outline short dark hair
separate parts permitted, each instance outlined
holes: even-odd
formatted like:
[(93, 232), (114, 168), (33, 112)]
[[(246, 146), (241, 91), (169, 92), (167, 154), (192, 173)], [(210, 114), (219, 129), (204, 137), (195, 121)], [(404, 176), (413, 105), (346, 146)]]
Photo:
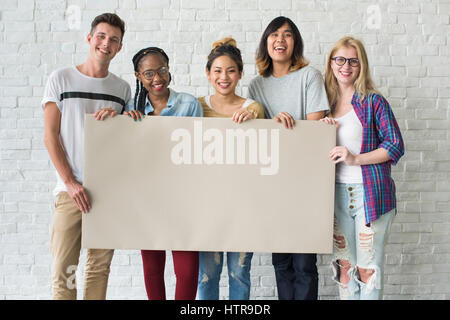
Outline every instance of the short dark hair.
[(300, 69), (309, 64), (303, 56), (304, 45), (303, 44), (303, 40), (297, 27), (294, 22), (290, 19), (283, 16), (279, 16), (271, 21), (265, 30), (261, 38), (258, 49), (256, 55), (256, 65), (257, 65), (259, 74), (263, 76), (263, 77), (267, 77), (271, 75), (273, 70), (273, 65), (272, 60), (268, 53), (267, 44), (267, 40), (270, 35), (281, 27), (287, 22), (290, 27), (294, 37), (294, 47), (291, 59), (291, 67), (290, 71), (294, 71)]
[(121, 42), (122, 42), (125, 31), (125, 24), (123, 20), (117, 15), (113, 13), (104, 13), (95, 17), (91, 24), (91, 29), (90, 33), (92, 34), (97, 25), (101, 23), (106, 23), (112, 26), (119, 28), (121, 32)]

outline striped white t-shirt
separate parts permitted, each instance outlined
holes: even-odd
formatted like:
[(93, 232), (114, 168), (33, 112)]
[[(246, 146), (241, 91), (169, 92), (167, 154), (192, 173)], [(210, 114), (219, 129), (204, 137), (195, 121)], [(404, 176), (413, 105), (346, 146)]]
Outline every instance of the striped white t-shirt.
[[(98, 110), (103, 108), (110, 107), (120, 113), (131, 97), (131, 90), (128, 83), (110, 72), (105, 78), (95, 78), (84, 75), (74, 66), (59, 69), (53, 72), (48, 79), (41, 104), (44, 110), (48, 102), (55, 102), (61, 112), (60, 135), (60, 140), (67, 159), (76, 180), (82, 184), (83, 178), (84, 136), (84, 122), (85, 114), (93, 114)], [(66, 186), (57, 172), (57, 184), (54, 190), (54, 196), (62, 191), (66, 191)]]

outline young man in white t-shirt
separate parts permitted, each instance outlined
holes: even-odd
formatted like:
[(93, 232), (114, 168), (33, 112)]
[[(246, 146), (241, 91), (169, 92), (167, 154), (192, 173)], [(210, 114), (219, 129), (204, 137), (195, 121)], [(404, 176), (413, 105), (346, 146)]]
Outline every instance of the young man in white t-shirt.
[[(84, 122), (84, 114), (93, 114), (98, 121), (121, 112), (131, 96), (130, 86), (123, 80), (108, 71), (111, 60), (121, 50), (124, 31), (124, 23), (116, 14), (106, 13), (96, 17), (91, 24), (91, 30), (87, 37), (90, 50), (87, 60), (83, 64), (56, 70), (49, 77), (42, 102), (44, 113), (44, 140), (51, 159), (57, 171), (57, 183), (54, 193), (56, 197), (51, 239), (52, 263), (52, 286), (54, 299), (77, 299), (75, 272), (78, 264), (81, 247), (81, 215), (88, 212), (91, 206), (89, 197), (83, 186)], [(85, 273), (84, 299), (105, 299), (110, 266), (114, 250), (88, 249)]]

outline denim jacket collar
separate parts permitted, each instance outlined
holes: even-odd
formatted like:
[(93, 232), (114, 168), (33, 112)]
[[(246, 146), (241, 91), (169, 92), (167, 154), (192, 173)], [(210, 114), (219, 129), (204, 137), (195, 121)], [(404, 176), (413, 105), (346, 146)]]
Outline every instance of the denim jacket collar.
[[(176, 100), (177, 93), (171, 89), (169, 87), (169, 98), (167, 104), (167, 108), (171, 109), (170, 108), (175, 104)], [(148, 114), (154, 112), (154, 108), (151, 103), (147, 94), (146, 98), (145, 107), (145, 114)]]

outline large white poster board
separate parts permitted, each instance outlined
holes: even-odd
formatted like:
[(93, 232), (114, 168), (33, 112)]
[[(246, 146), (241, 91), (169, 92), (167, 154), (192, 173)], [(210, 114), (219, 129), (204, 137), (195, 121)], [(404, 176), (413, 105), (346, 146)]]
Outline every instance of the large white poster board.
[(332, 253), (334, 185), (334, 165), (327, 154), (335, 144), (335, 127), (315, 121), (297, 121), (294, 130), (287, 130), (272, 120), (252, 120), (237, 125), (228, 118), (147, 117), (141, 122), (135, 122), (124, 115), (97, 122), (92, 115), (87, 115), (85, 126), (85, 146), (84, 185), (91, 199), (92, 207), (89, 213), (83, 215), (82, 230), (82, 246), (87, 248), (140, 249), (214, 251), (316, 253)]

